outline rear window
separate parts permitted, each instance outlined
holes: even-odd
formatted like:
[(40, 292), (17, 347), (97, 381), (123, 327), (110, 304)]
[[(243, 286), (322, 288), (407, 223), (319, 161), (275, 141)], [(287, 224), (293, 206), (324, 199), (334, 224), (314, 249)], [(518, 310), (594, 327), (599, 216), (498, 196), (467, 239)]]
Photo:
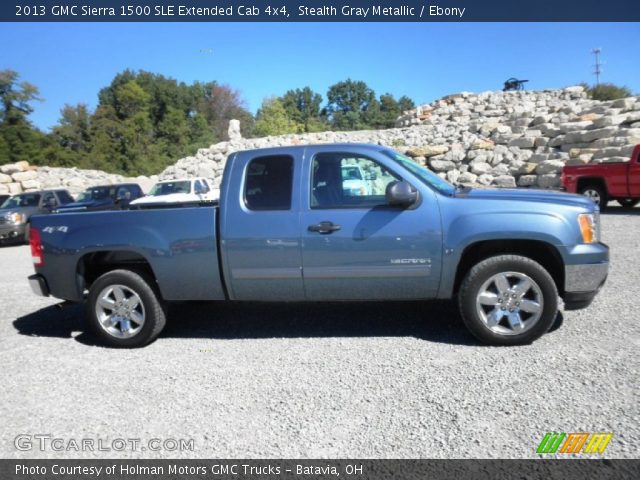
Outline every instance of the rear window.
[(244, 195), (247, 208), (254, 210), (289, 210), (291, 206), (293, 173), (293, 158), (289, 156), (269, 156), (255, 158), (249, 164), (246, 171)]

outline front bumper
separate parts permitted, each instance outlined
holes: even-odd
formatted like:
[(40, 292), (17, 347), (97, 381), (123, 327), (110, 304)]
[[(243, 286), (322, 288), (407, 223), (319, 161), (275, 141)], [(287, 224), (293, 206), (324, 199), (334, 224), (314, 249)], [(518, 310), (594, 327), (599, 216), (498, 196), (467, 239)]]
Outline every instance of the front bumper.
[(38, 274), (35, 274), (28, 277), (29, 283), (32, 290), (36, 295), (47, 297), (50, 293), (47, 283), (44, 277)]
[(0, 226), (0, 240), (23, 240), (26, 230), (26, 224), (4, 224)]
[(609, 250), (607, 246), (603, 244), (598, 244), (599, 253), (595, 255), (593, 251), (589, 252), (589, 263), (571, 264), (565, 266), (565, 293), (564, 295), (565, 309), (570, 310), (585, 308), (592, 302), (594, 298), (606, 281), (609, 270)]

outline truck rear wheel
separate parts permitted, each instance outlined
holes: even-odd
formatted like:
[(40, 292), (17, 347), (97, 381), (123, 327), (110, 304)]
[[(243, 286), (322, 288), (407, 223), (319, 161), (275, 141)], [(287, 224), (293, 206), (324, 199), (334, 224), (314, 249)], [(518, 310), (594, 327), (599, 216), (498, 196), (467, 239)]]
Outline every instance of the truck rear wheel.
[(514, 255), (504, 255), (487, 258), (472, 267), (463, 280), (458, 296), (460, 309), (464, 323), (474, 336), (483, 342), (492, 345), (521, 345), (531, 343), (549, 330), (555, 321), (558, 311), (558, 293), (555, 283), (549, 273), (538, 263), (526, 257)]
[(138, 273), (128, 270), (114, 270), (100, 276), (93, 284), (90, 289), (87, 302), (87, 317), (91, 330), (109, 346), (124, 348), (133, 348), (145, 346), (155, 340), (166, 324), (165, 312), (157, 294), (151, 283)]
[(606, 190), (602, 186), (593, 184), (594, 185), (587, 185), (581, 188), (579, 192), (583, 195), (591, 199), (595, 204), (599, 206), (601, 211), (605, 210), (608, 202), (608, 198)]

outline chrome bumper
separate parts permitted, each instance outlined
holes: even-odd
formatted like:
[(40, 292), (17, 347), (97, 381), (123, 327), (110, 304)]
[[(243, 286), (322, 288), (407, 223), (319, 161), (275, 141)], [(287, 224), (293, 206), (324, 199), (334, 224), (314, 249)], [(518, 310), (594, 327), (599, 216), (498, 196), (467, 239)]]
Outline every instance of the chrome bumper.
[(609, 262), (602, 262), (593, 264), (569, 265), (565, 266), (565, 292), (595, 292), (603, 285), (608, 275), (609, 267)]

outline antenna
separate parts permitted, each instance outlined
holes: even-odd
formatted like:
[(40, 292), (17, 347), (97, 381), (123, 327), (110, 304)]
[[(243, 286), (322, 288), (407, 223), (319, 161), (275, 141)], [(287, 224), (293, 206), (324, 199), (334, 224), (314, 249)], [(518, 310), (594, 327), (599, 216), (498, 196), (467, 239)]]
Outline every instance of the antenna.
[(599, 85), (600, 77), (601, 72), (602, 74), (602, 70), (601, 68), (602, 64), (600, 61), (600, 54), (603, 50), (600, 48), (594, 48), (591, 53), (595, 56), (594, 73), (596, 76), (596, 86)]

